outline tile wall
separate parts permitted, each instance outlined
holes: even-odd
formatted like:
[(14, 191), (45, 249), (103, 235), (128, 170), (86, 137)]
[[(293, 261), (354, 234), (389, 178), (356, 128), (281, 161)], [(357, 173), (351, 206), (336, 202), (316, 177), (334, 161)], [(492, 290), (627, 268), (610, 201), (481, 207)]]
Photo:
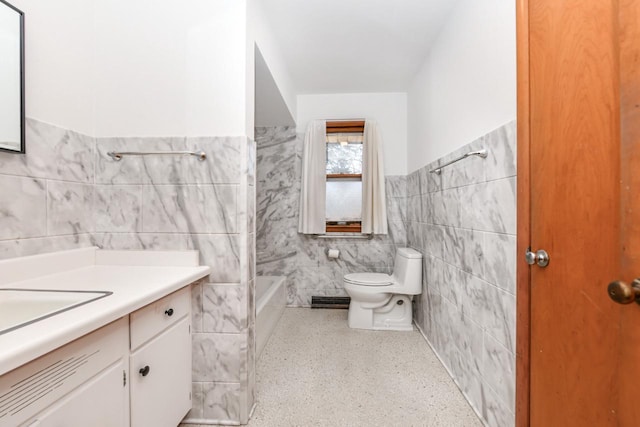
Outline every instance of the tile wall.
[[(409, 245), (424, 254), (423, 294), (416, 299), (414, 318), (418, 326), (471, 404), (488, 426), (514, 426), (515, 398), (516, 249), (516, 123), (511, 122), (413, 173), (408, 178), (408, 220), (407, 233)], [(489, 149), (488, 158), (471, 157), (444, 169), (441, 175), (431, 174), (430, 170), (460, 155), (481, 148)]]
[[(27, 123), (27, 155), (0, 154), (0, 259), (94, 245), (107, 249), (198, 249), (202, 263), (212, 267), (212, 273), (193, 288), (193, 407), (188, 420), (205, 424), (246, 422), (254, 402), (255, 375), (254, 312), (255, 238), (255, 143), (245, 137), (161, 138), (93, 138), (30, 119)], [(127, 157), (117, 163), (106, 155), (107, 151), (166, 151), (205, 150), (208, 156), (202, 163), (194, 157)]]
[[(297, 233), (300, 190), (301, 166), (303, 135), (297, 135), (295, 127), (262, 127), (255, 130), (257, 146), (257, 218), (256, 222), (257, 250), (257, 275), (262, 276), (287, 276), (287, 305), (298, 307), (310, 306), (312, 296), (346, 296), (342, 283), (343, 275), (354, 272), (391, 272), (396, 248), (406, 246), (406, 176), (386, 176), (386, 191), (390, 235), (386, 236), (377, 236), (372, 240), (319, 240)], [(329, 259), (326, 254), (328, 248), (340, 249), (340, 258), (336, 260)]]
[(92, 212), (94, 168), (93, 150), (94, 142), (93, 138), (65, 129), (53, 126), (31, 119), (26, 119), (26, 155), (0, 152), (0, 238), (0, 259), (82, 247), (91, 245), (91, 237), (94, 227)]

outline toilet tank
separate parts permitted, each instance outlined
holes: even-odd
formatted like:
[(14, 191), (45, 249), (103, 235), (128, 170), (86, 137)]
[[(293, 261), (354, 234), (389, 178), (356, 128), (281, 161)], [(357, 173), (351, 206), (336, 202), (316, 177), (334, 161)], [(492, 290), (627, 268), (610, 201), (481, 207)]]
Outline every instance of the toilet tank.
[(402, 293), (413, 295), (421, 294), (422, 288), (422, 254), (419, 252), (410, 248), (398, 248), (396, 254), (393, 274), (394, 280), (402, 289)]

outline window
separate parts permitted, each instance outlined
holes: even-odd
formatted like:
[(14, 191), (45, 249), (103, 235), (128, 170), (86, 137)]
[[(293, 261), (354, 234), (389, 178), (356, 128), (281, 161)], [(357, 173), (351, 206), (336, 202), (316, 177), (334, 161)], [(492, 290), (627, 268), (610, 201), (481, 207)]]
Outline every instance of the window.
[(362, 178), (364, 121), (338, 121), (336, 122), (327, 122), (326, 159), (326, 232), (361, 232), (362, 210)]

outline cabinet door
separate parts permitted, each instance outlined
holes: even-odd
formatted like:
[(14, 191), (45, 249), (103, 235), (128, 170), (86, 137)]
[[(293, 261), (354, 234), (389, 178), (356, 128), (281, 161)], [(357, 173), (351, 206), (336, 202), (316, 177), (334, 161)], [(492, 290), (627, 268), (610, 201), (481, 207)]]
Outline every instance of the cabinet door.
[(123, 375), (127, 368), (126, 356), (85, 383), (44, 411), (22, 425), (32, 427), (84, 427), (89, 426), (112, 427), (121, 427), (129, 425), (129, 416), (128, 387), (124, 384)]
[(130, 362), (131, 382), (130, 386), (131, 412), (131, 427), (176, 427), (191, 408), (191, 348), (190, 317), (186, 317), (149, 342), (131, 355)]

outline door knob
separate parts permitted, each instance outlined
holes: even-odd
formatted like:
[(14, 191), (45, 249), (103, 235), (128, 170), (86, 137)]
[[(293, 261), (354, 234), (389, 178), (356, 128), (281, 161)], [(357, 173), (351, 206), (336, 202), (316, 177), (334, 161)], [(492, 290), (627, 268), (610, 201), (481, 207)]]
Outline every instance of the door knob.
[(540, 267), (545, 268), (549, 263), (550, 259), (548, 253), (544, 250), (538, 250), (536, 253), (532, 252), (530, 248), (528, 248), (525, 255), (526, 260), (527, 264), (532, 265), (536, 264)]
[(640, 278), (636, 278), (631, 285), (621, 281), (614, 281), (609, 284), (607, 290), (611, 299), (617, 303), (622, 304), (629, 304), (635, 301), (636, 303), (640, 304)]

